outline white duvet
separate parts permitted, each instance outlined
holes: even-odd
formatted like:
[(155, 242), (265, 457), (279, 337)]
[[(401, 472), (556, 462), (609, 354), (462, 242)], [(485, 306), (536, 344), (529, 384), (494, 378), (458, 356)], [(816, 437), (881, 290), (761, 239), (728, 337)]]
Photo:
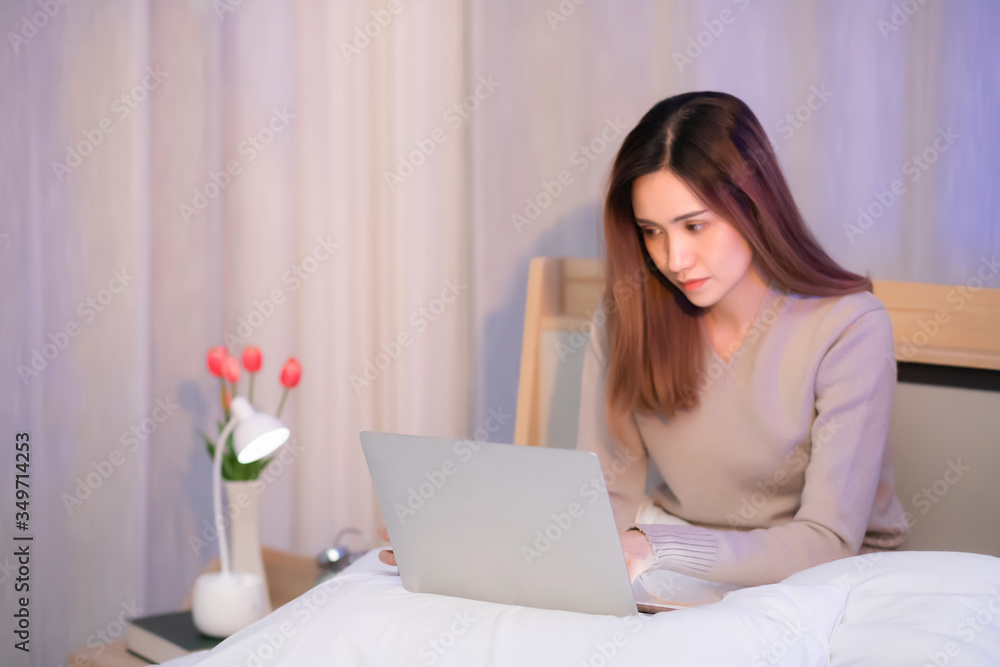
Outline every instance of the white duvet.
[(717, 602), (671, 612), (622, 618), (511, 606), (405, 591), (395, 570), (378, 561), (376, 548), (339, 574), (223, 642), (215, 649), (165, 663), (173, 667), (337, 666), (418, 667), (433, 665), (488, 666), (529, 665), (596, 667), (623, 665), (663, 665), (750, 666), (781, 665), (894, 666), (1000, 666), (1000, 558), (951, 552), (889, 552), (844, 559), (803, 571), (778, 584), (729, 591)]

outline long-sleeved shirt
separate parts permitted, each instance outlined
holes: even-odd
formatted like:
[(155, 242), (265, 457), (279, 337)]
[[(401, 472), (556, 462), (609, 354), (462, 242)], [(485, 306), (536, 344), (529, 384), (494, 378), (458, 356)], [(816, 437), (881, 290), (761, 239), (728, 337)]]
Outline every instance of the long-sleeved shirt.
[[(834, 297), (807, 297), (782, 291), (770, 284), (741, 347), (723, 360), (702, 332), (706, 360), (699, 384), (700, 405), (691, 410), (678, 410), (674, 416), (631, 414), (625, 436), (632, 448), (621, 445), (608, 429), (605, 406), (608, 341), (603, 317), (595, 316), (584, 360), (577, 449), (596, 452), (603, 468), (618, 531), (637, 528), (647, 535), (653, 547), (653, 569), (665, 568), (705, 579), (747, 586), (777, 582), (800, 570), (861, 552), (897, 547), (908, 536), (908, 517), (895, 493), (893, 473), (886, 443), (896, 380), (892, 325), (882, 302), (869, 291)], [(647, 466), (651, 457), (663, 481), (650, 496), (657, 505), (692, 525), (635, 524), (637, 510), (646, 496)]]

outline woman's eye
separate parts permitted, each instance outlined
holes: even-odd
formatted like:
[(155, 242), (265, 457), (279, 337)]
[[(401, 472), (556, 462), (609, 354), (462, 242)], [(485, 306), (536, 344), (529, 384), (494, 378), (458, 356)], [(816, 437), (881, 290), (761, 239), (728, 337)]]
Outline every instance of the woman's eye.
[[(691, 223), (685, 226), (689, 231), (695, 232), (699, 231), (704, 227), (706, 223)], [(697, 227), (699, 229), (690, 229), (693, 227)]]
[(642, 229), (644, 236), (649, 237), (660, 233), (660, 230), (651, 227), (647, 227)]

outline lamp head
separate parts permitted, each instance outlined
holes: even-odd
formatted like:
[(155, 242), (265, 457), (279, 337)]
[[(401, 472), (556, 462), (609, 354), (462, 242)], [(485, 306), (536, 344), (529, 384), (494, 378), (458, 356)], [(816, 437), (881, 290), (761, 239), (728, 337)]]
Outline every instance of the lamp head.
[(252, 405), (244, 397), (234, 397), (230, 406), (233, 416), (238, 420), (233, 437), (233, 444), (239, 463), (249, 463), (266, 457), (287, 441), (291, 431), (277, 419), (265, 413), (255, 411)]

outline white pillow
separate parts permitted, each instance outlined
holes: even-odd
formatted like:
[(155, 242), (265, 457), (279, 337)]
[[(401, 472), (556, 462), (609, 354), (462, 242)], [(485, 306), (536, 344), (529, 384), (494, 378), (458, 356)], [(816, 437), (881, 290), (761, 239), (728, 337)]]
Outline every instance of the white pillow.
[(166, 663), (172, 666), (229, 667), (233, 665), (302, 666), (344, 665), (388, 667), (393, 666), (556, 665), (601, 667), (619, 665), (786, 665), (807, 666), (828, 664), (830, 635), (841, 617), (848, 592), (846, 576), (831, 582), (764, 586), (731, 592), (721, 602), (682, 610), (621, 618), (511, 606), (445, 596), (411, 593), (402, 588), (399, 577), (377, 561), (377, 548), (341, 573), (232, 637), (211, 652)]
[(789, 577), (782, 583), (798, 585), (827, 581), (834, 576), (849, 576), (852, 583), (843, 618), (831, 641), (831, 665), (842, 667), (895, 666), (1000, 666), (1000, 558), (970, 553), (905, 551), (868, 554), (824, 564)]

